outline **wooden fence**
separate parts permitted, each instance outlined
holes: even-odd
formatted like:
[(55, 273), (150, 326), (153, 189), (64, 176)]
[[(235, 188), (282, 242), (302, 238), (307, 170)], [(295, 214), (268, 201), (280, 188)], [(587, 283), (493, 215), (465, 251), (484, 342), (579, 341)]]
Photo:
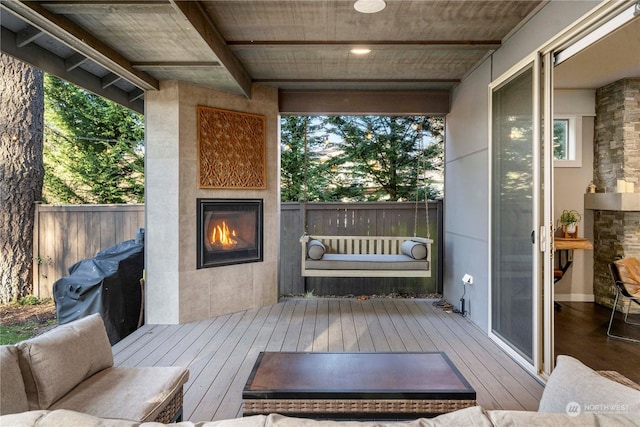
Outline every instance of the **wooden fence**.
[(416, 217), (414, 203), (389, 202), (345, 203), (307, 203), (306, 208), (298, 203), (282, 203), (281, 208), (281, 229), (279, 275), (279, 286), (280, 294), (301, 294), (311, 290), (317, 295), (362, 295), (398, 293), (442, 293), (442, 201), (428, 202), (430, 236), (434, 241), (431, 260), (433, 273), (431, 278), (349, 278), (301, 277), (300, 240), (304, 230), (304, 217), (306, 212), (307, 233), (311, 235), (408, 236), (414, 235), (414, 224), (417, 217), (417, 236), (427, 237), (427, 225), (424, 202), (419, 204)]
[[(316, 295), (377, 294), (387, 294), (393, 292), (425, 293), (442, 292), (442, 202), (429, 202), (430, 235), (434, 242), (432, 249), (432, 278), (305, 278), (301, 276), (300, 240), (304, 227), (303, 213), (306, 212), (309, 234), (340, 235), (369, 235), (410, 236), (414, 234), (415, 203), (377, 203), (308, 203), (305, 210), (299, 203), (283, 203), (281, 209), (281, 231), (279, 273), (280, 278), (279, 291), (281, 295), (302, 293), (313, 290)], [(122, 241), (134, 239), (138, 228), (144, 228), (144, 205), (68, 205), (64, 206), (38, 205), (36, 209), (34, 232), (34, 295), (41, 297), (52, 297), (52, 286), (56, 280), (69, 274), (67, 269), (80, 260), (93, 257), (96, 253)], [(424, 203), (419, 203), (417, 218), (417, 235), (425, 238), (427, 230)]]
[(46, 205), (37, 205), (35, 213), (34, 236), (34, 261), (33, 265), (34, 277), (34, 295), (40, 297), (51, 297), (53, 283), (58, 279), (69, 274), (67, 269), (80, 260), (93, 257), (96, 253), (117, 243), (135, 238), (137, 229), (144, 227), (144, 205), (66, 205), (62, 206)]

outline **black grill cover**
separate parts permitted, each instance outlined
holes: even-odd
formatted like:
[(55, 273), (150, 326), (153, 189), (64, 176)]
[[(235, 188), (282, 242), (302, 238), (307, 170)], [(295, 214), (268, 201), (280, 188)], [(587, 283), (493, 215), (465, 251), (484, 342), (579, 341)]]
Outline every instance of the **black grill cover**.
[(69, 268), (70, 275), (57, 280), (53, 286), (58, 322), (64, 324), (94, 313), (101, 313), (111, 345), (116, 343), (137, 329), (140, 316), (142, 293), (140, 282), (144, 266), (144, 243), (134, 240), (130, 240), (115, 245), (100, 252), (93, 258), (80, 261)]

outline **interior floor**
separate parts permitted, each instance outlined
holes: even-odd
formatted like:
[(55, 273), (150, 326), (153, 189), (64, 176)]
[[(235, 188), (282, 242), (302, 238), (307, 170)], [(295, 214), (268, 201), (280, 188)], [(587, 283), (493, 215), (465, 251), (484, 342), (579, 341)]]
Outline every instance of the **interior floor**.
[[(607, 329), (611, 313), (611, 309), (595, 303), (573, 302), (562, 302), (560, 310), (555, 309), (555, 355), (570, 355), (580, 360), (594, 370), (616, 370), (635, 382), (640, 384), (640, 373), (637, 362), (640, 358), (640, 344), (607, 337)], [(617, 312), (614, 321), (614, 328), (612, 332), (618, 335), (623, 334), (640, 340), (640, 326), (632, 326), (624, 325), (624, 314)], [(640, 315), (630, 315), (628, 319), (640, 323)]]

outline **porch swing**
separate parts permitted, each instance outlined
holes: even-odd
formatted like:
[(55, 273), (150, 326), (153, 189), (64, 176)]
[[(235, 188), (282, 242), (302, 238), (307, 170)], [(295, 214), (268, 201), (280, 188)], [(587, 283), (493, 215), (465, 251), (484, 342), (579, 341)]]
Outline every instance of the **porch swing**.
[[(304, 150), (304, 177), (303, 212), (304, 232), (300, 239), (301, 249), (301, 276), (306, 277), (431, 277), (431, 245), (428, 202), (424, 197), (427, 233), (426, 237), (416, 237), (417, 232), (419, 196), (416, 184), (416, 198), (414, 212), (414, 237), (402, 236), (349, 236), (309, 235), (308, 230), (306, 206), (307, 200), (307, 134), (305, 121)], [(421, 141), (421, 154), (416, 181), (417, 185), (420, 172), (423, 167), (423, 149)]]

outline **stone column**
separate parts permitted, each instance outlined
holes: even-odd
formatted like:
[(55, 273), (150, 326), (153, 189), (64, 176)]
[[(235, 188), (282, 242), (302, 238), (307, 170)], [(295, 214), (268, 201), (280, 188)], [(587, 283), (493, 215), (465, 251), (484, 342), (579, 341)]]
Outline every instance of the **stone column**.
[[(640, 195), (640, 79), (623, 79), (598, 89), (596, 93), (596, 109), (594, 155), (594, 183), (606, 193), (615, 193), (618, 179), (634, 183), (634, 193)], [(640, 212), (634, 208), (629, 209), (618, 206), (602, 206), (594, 211), (594, 294), (596, 302), (611, 307), (615, 296), (608, 268), (608, 264), (617, 258), (624, 257), (640, 257)]]

